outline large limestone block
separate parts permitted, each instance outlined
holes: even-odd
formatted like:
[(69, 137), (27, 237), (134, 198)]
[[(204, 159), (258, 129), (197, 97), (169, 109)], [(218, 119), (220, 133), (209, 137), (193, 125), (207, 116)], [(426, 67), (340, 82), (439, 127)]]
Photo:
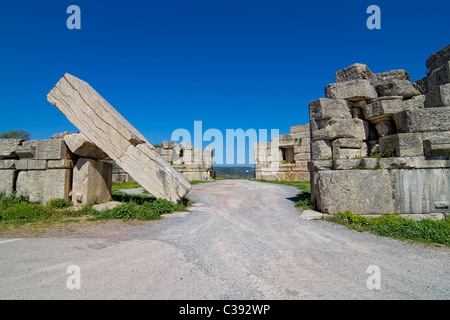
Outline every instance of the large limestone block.
[(10, 195), (13, 191), (15, 174), (15, 170), (14, 169), (11, 169), (7, 170), (0, 170), (0, 195), (2, 194), (6, 196)]
[(386, 96), (402, 96), (405, 98), (409, 98), (421, 94), (413, 85), (409, 80), (390, 79), (381, 80), (376, 82), (376, 86), (375, 87), (379, 97)]
[(191, 187), (189, 183), (182, 175), (177, 172), (161, 157), (153, 146), (99, 94), (87, 83), (69, 74), (65, 74), (48, 95), (48, 101), (59, 109), (87, 138), (121, 166), (126, 172), (152, 195), (172, 201), (178, 201), (188, 193)]
[(403, 133), (426, 132), (439, 132), (450, 131), (450, 107), (440, 107), (436, 108), (425, 108), (409, 110), (405, 110), (394, 115), (394, 119), (398, 130)]
[(441, 107), (450, 107), (450, 83), (447, 84), (438, 86), (431, 90), (426, 94), (425, 102), (424, 104), (426, 108)]
[(446, 47), (434, 53), (429, 57), (427, 58), (426, 62), (426, 66), (428, 69), (426, 74), (431, 75), (434, 70), (439, 68), (440, 67), (445, 63), (450, 60), (450, 45), (447, 45)]
[(312, 173), (312, 196), (321, 212), (331, 214), (335, 214), (340, 211), (345, 212), (347, 209), (355, 214), (390, 214), (395, 212), (393, 192), (389, 170), (331, 170), (329, 171), (316, 171)]
[(16, 183), (16, 190), (19, 195), (25, 195), (29, 196), (31, 202), (38, 202), (43, 204), (52, 199), (64, 199), (69, 202), (70, 198), (72, 177), (72, 169), (53, 169), (50, 170), (19, 171)]
[(53, 160), (66, 159), (70, 159), (72, 156), (63, 139), (51, 139), (49, 140), (39, 140), (31, 141), (33, 147), (35, 148), (34, 153), (34, 159), (41, 160)]
[(372, 76), (370, 80), (375, 87), (377, 83), (379, 81), (387, 80), (391, 79), (404, 80), (410, 81), (411, 80), (409, 75), (407, 71), (403, 69), (399, 69), (395, 70), (391, 70), (386, 72), (378, 73)]
[(379, 139), (379, 146), (380, 152), (384, 154), (389, 153), (394, 150), (397, 157), (410, 157), (423, 156), (423, 148), (422, 133), (399, 133), (391, 136), (383, 137)]
[[(163, 198), (175, 202), (184, 197), (190, 188), (189, 182), (170, 165), (164, 160), (151, 148), (146, 144), (140, 144), (136, 146), (130, 145), (124, 155), (115, 162), (143, 187), (154, 196), (158, 198)], [(137, 173), (133, 176), (130, 172)]]
[(366, 129), (363, 120), (352, 118), (350, 119), (331, 119), (326, 122), (325, 126), (321, 129), (311, 129), (312, 141), (320, 140), (334, 140), (340, 138), (349, 138), (366, 140)]
[(377, 93), (374, 88), (371, 84), (369, 80), (360, 79), (343, 82), (330, 84), (325, 87), (326, 98), (337, 99), (345, 99), (351, 101), (365, 100), (374, 99), (378, 97)]
[(316, 140), (318, 141), (313, 141), (311, 144), (311, 159), (314, 160), (318, 160), (331, 159), (332, 157), (332, 146), (330, 141), (322, 140)]
[(373, 77), (373, 73), (372, 72), (368, 67), (367, 65), (359, 63), (356, 63), (352, 65), (340, 70), (335, 73), (335, 77), (336, 83), (342, 82), (359, 79), (365, 79), (369, 80)]
[(295, 126), (291, 126), (290, 129), (291, 134), (301, 133), (305, 132), (309, 134), (310, 128), (309, 122), (308, 124), (299, 125)]
[(362, 110), (366, 120), (375, 121), (382, 118), (391, 117), (396, 113), (404, 110), (404, 107), (402, 99), (381, 99), (383, 100), (378, 100), (371, 103), (367, 104), (362, 107)]
[(77, 155), (81, 157), (95, 159), (102, 159), (107, 158), (107, 154), (106, 154), (93, 143), (82, 133), (76, 133), (74, 134), (69, 134), (64, 136), (63, 138), (67, 146), (72, 153)]
[(96, 200), (102, 203), (109, 201), (111, 197), (112, 175), (112, 165), (108, 163), (86, 158), (79, 158), (73, 171), (73, 182), (72, 201), (75, 206), (79, 206), (94, 203)]
[(349, 101), (342, 99), (333, 99), (321, 98), (310, 102), (309, 107), (310, 119), (314, 119), (319, 120), (335, 118), (351, 118), (352, 116), (350, 110)]
[(434, 88), (445, 84), (450, 83), (450, 61), (448, 61), (445, 63), (439, 68), (433, 71), (427, 79), (426, 81), (427, 83), (428, 90), (434, 89)]

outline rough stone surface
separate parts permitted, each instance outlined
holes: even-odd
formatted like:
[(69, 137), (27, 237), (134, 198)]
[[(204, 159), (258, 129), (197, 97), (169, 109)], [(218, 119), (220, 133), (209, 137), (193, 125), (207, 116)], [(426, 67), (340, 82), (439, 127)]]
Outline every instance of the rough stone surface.
[(385, 154), (390, 152), (393, 148), (397, 157), (406, 157), (423, 156), (423, 150), (422, 133), (401, 133), (397, 134), (380, 138), (379, 142), (379, 146), (380, 152)]
[(336, 72), (335, 77), (336, 83), (360, 79), (365, 79), (369, 80), (373, 77), (373, 73), (372, 72), (368, 67), (367, 65), (359, 63), (356, 63)]
[(428, 90), (427, 91), (435, 88), (441, 85), (445, 84), (450, 83), (450, 61), (447, 61), (439, 68), (433, 71), (427, 79), (426, 81)]
[(378, 100), (374, 102), (365, 105), (362, 109), (364, 116), (366, 120), (375, 121), (382, 118), (391, 117), (396, 113), (403, 111), (403, 103), (402, 99), (385, 99), (381, 100)]
[(398, 131), (403, 133), (426, 132), (435, 132), (450, 131), (450, 107), (440, 107), (436, 108), (427, 108), (411, 110), (405, 110), (394, 115), (394, 118)]
[(371, 84), (369, 80), (358, 79), (344, 82), (330, 84), (325, 87), (325, 92), (326, 98), (339, 99), (345, 99), (351, 101), (365, 100), (377, 98), (378, 97), (377, 93), (374, 88)]
[(23, 140), (21, 139), (0, 139), (0, 159), (13, 159), (18, 158), (18, 157), (15, 152), (18, 147), (19, 147)]
[(13, 186), (15, 174), (15, 170), (14, 169), (10, 170), (0, 170), (0, 194), (6, 195), (7, 196), (11, 194), (14, 190), (13, 191)]
[(318, 141), (313, 141), (311, 144), (311, 159), (313, 160), (317, 160), (328, 159), (332, 158), (332, 149), (331, 142), (323, 140), (316, 140)]
[(449, 83), (445, 85), (441, 85), (431, 90), (426, 94), (425, 102), (424, 106), (427, 108), (442, 107), (450, 107), (450, 83)]
[(82, 133), (77, 133), (73, 134), (65, 135), (63, 138), (67, 146), (72, 153), (82, 157), (94, 159), (103, 159), (108, 157), (106, 153), (105, 153), (100, 149), (93, 143)]
[(328, 120), (324, 128), (316, 130), (312, 129), (311, 132), (311, 137), (313, 141), (320, 140), (332, 140), (340, 138), (349, 138), (366, 140), (366, 133), (364, 123), (364, 121), (357, 119), (351, 118), (353, 119), (332, 119)]
[(379, 96), (402, 96), (405, 98), (407, 98), (421, 94), (412, 84), (409, 80), (389, 79), (378, 81), (375, 87), (377, 92)]
[(79, 158), (73, 171), (73, 180), (72, 201), (75, 206), (80, 206), (88, 204), (92, 204), (96, 201), (102, 203), (107, 202), (111, 199), (112, 173), (112, 166), (108, 163), (85, 158)]
[(431, 75), (434, 70), (439, 68), (445, 63), (450, 60), (450, 45), (447, 45), (446, 47), (434, 53), (427, 58), (426, 63), (427, 69), (428, 67), (427, 74)]
[(48, 101), (58, 108), (85, 136), (115, 161), (143, 187), (154, 196), (164, 198), (171, 201), (178, 201), (188, 193), (191, 187), (188, 181), (158, 154), (155, 148), (127, 121), (104, 99), (87, 83), (67, 73), (56, 85), (48, 95)]
[(68, 169), (55, 169), (51, 170), (42, 170), (20, 171), (17, 178), (16, 187), (17, 194), (21, 194), (29, 196), (31, 202), (45, 203), (52, 199), (63, 199), (67, 201), (71, 200), (70, 196), (71, 188), (72, 170)]
[(310, 111), (310, 118), (313, 119), (320, 120), (334, 118), (352, 118), (351, 114), (348, 100), (338, 99), (330, 99), (322, 98), (311, 102), (309, 105)]

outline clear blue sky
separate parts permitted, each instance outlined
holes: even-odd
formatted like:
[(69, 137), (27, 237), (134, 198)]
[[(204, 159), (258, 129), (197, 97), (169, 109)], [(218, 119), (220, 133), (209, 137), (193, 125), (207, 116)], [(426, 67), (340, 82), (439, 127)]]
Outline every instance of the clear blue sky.
[[(289, 133), (289, 126), (308, 123), (308, 102), (324, 96), (324, 86), (334, 81), (334, 72), (356, 62), (365, 63), (374, 73), (395, 69), (407, 69), (413, 81), (426, 75), (425, 60), (429, 55), (450, 43), (450, 1), (366, 1), (204, 0), (200, 1), (178, 0), (151, 1), (135, 0), (120, 1), (108, 0), (26, 1), (0, 1), (0, 131), (23, 129), (31, 132), (33, 139), (47, 139), (55, 132), (78, 131), (57, 109), (47, 102), (46, 95), (63, 75), (68, 72), (88, 82), (115, 108), (153, 143), (169, 140), (173, 131), (178, 128), (193, 130), (194, 121), (203, 121), (203, 129), (216, 128), (224, 132), (228, 129), (279, 129), (281, 134)], [(381, 30), (370, 30), (366, 28), (367, 6), (375, 4), (381, 8)], [(68, 30), (66, 8), (73, 3), (81, 8), (81, 30)]]

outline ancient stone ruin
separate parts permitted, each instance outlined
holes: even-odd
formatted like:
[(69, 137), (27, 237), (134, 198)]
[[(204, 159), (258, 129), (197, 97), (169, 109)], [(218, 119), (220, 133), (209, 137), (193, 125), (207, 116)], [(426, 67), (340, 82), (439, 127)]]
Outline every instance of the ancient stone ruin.
[(114, 161), (145, 189), (153, 196), (176, 202), (182, 199), (191, 189), (189, 182), (168, 163), (161, 156), (153, 146), (99, 94), (87, 83), (69, 74), (65, 74), (50, 92), (47, 97), (49, 102), (58, 108), (82, 133), (80, 144), (85, 143), (91, 144), (98, 148)]
[(387, 214), (396, 213), (441, 219), (449, 213), (450, 189), (450, 45), (429, 57), (426, 62), (428, 76), (413, 83), (405, 70), (396, 70), (375, 74), (364, 64), (354, 64), (335, 73), (336, 83), (325, 86), (325, 97), (311, 102), (309, 106), (311, 138), (311, 160), (308, 164), (311, 175), (312, 198), (321, 212), (333, 214), (347, 209), (355, 214)]
[(111, 184), (112, 166), (105, 162), (98, 160), (107, 156), (91, 143), (86, 141), (82, 134), (72, 134), (60, 139), (25, 141), (18, 139), (12, 139), (0, 140), (0, 193), (8, 195), (14, 191), (21, 195), (27, 195), (32, 202), (45, 203), (52, 199), (64, 199), (68, 201), (73, 201), (74, 205), (92, 204), (96, 198), (100, 202), (110, 201), (111, 196)]
[(290, 134), (280, 135), (272, 139), (271, 142), (255, 143), (254, 146), (255, 168), (255, 178), (260, 179), (280, 181), (280, 180), (293, 181), (309, 181), (310, 175), (307, 167), (307, 163), (310, 159), (310, 128), (309, 124), (305, 124), (290, 127)]
[[(205, 149), (193, 148), (193, 143), (179, 143), (168, 141), (163, 141), (156, 150), (162, 157), (166, 161), (170, 164), (189, 181), (200, 180), (212, 180), (213, 162), (213, 149), (209, 147)], [(130, 182), (134, 181), (131, 176), (118, 166), (114, 166), (113, 171), (113, 183), (126, 182)]]

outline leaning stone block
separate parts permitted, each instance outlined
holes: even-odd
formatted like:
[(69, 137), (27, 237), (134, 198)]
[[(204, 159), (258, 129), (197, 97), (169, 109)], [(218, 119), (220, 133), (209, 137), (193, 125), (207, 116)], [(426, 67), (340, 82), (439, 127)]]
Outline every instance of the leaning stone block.
[(77, 162), (73, 172), (73, 183), (72, 200), (75, 206), (80, 206), (88, 204), (93, 204), (96, 200), (101, 203), (109, 201), (111, 197), (112, 175), (112, 166), (108, 163), (85, 158), (80, 158)]
[(0, 139), (0, 159), (17, 159), (18, 157), (16, 153), (15, 152), (20, 146), (23, 140), (21, 139)]
[(442, 85), (435, 88), (431, 90), (426, 94), (425, 102), (424, 106), (427, 108), (442, 107), (449, 107), (450, 105), (450, 83), (447, 84), (443, 85)]
[(109, 157), (93, 143), (82, 133), (76, 133), (74, 134), (69, 134), (64, 136), (64, 141), (71, 152), (81, 157), (95, 159), (103, 159)]
[(370, 80), (373, 75), (372, 71), (369, 69), (367, 65), (359, 63), (356, 63), (336, 72), (335, 77), (336, 83), (359, 79), (365, 79)]
[(31, 202), (38, 202), (44, 204), (49, 200), (59, 198), (67, 200), (65, 201), (70, 201), (70, 197), (72, 177), (72, 170), (68, 169), (55, 169), (51, 170), (43, 170), (19, 171), (16, 184), (17, 194), (29, 196)]
[(439, 68), (433, 71), (427, 79), (427, 86), (429, 90), (433, 89), (441, 85), (445, 84), (450, 83), (450, 61), (448, 61), (445, 63)]
[(326, 98), (337, 99), (345, 99), (351, 101), (366, 100), (373, 99), (378, 97), (377, 93), (374, 88), (371, 84), (369, 80), (357, 79), (359, 80), (352, 80), (344, 82), (330, 84), (325, 87)]
[(379, 139), (379, 148), (381, 153), (385, 154), (391, 152), (391, 150), (395, 150), (396, 157), (408, 157), (423, 156), (423, 150), (422, 133), (399, 133), (401, 134), (390, 135), (392, 136), (383, 137)]
[(426, 132), (439, 132), (450, 131), (450, 107), (440, 107), (436, 108), (427, 108), (411, 110), (405, 110), (394, 115), (394, 118), (398, 131), (403, 133)]
[(150, 193), (155, 196), (176, 202), (182, 199), (191, 189), (189, 182), (161, 157), (153, 146), (101, 96), (87, 83), (69, 74), (65, 74), (47, 96), (49, 102), (58, 108), (86, 137), (126, 171), (136, 181)]
[(445, 63), (450, 60), (450, 45), (447, 45), (446, 47), (434, 53), (427, 58), (426, 63), (427, 69), (428, 67), (427, 74), (431, 75), (434, 70), (439, 68)]
[(376, 91), (380, 97), (383, 96), (402, 96), (405, 98), (407, 98), (421, 94), (412, 84), (409, 80), (387, 79), (385, 80), (377, 81), (375, 87)]
[(321, 98), (310, 102), (309, 107), (310, 119), (320, 120), (334, 118), (351, 118), (350, 107), (348, 101), (343, 99), (333, 99)]

